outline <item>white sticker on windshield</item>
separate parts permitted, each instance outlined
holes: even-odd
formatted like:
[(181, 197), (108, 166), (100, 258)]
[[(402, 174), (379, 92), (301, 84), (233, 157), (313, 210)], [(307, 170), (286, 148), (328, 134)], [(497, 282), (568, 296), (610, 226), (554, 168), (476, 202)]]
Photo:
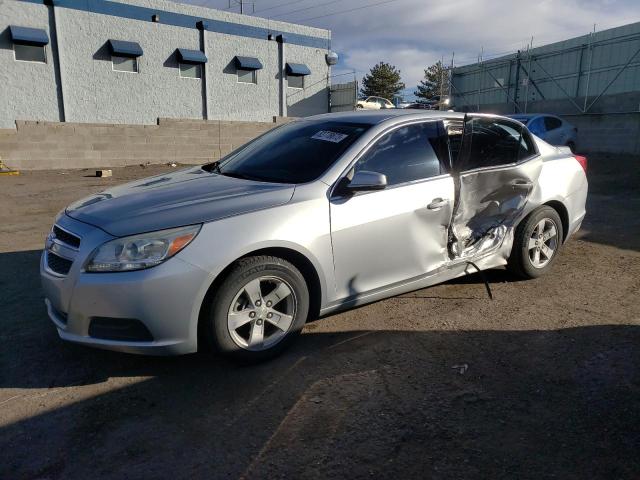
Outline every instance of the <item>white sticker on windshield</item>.
[(319, 131), (310, 138), (334, 143), (338, 143), (345, 139), (349, 135), (330, 131), (326, 131), (322, 130), (324, 131)]

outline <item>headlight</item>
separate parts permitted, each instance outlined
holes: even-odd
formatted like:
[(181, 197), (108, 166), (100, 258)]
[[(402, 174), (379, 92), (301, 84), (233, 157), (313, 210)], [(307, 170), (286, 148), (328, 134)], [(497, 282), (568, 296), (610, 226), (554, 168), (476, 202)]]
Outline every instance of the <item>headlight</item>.
[(105, 243), (94, 251), (85, 265), (85, 272), (113, 272), (139, 270), (149, 268), (166, 261), (185, 247), (193, 240), (200, 230), (201, 225), (152, 232), (116, 239)]

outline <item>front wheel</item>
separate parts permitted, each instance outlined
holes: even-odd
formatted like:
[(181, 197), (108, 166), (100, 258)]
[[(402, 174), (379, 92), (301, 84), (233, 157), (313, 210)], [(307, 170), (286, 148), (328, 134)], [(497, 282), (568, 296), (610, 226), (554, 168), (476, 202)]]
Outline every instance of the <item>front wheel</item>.
[(548, 206), (544, 206), (530, 213), (516, 228), (514, 242), (508, 266), (512, 272), (523, 278), (538, 278), (549, 271), (556, 257), (563, 240), (563, 229), (561, 220), (556, 210)]
[(280, 353), (297, 335), (305, 324), (309, 308), (309, 294), (305, 279), (295, 266), (283, 259), (270, 256), (256, 256), (239, 260), (229, 273), (213, 296), (206, 330), (209, 343), (219, 352), (243, 361), (252, 362), (264, 360)]

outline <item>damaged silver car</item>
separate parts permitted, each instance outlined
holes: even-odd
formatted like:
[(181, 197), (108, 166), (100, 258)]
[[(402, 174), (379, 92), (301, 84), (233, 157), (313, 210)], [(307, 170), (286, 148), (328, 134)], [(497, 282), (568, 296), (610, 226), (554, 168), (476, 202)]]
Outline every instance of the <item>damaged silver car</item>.
[(579, 228), (585, 215), (587, 187), (585, 158), (552, 146), (530, 134), (525, 125), (505, 117), (426, 111), (391, 110), (321, 115), (285, 124), (250, 142), (218, 162), (168, 173), (116, 187), (71, 205), (58, 215), (42, 256), (41, 271), (48, 313), (63, 339), (87, 345), (135, 353), (183, 354), (205, 347), (246, 360), (261, 360), (283, 350), (310, 319), (431, 285), (480, 270), (505, 266), (524, 278), (536, 278), (550, 270), (563, 243)]

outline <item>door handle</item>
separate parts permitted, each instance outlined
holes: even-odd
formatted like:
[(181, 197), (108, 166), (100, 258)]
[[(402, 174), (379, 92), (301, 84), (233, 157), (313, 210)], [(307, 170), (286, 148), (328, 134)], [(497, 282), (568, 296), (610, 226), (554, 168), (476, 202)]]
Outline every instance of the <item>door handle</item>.
[(530, 188), (534, 185), (533, 184), (532, 182), (521, 181), (517, 181), (512, 184), (513, 188)]
[(449, 200), (444, 199), (440, 198), (435, 198), (427, 207), (428, 209), (433, 210), (437, 210), (443, 207), (449, 203)]

